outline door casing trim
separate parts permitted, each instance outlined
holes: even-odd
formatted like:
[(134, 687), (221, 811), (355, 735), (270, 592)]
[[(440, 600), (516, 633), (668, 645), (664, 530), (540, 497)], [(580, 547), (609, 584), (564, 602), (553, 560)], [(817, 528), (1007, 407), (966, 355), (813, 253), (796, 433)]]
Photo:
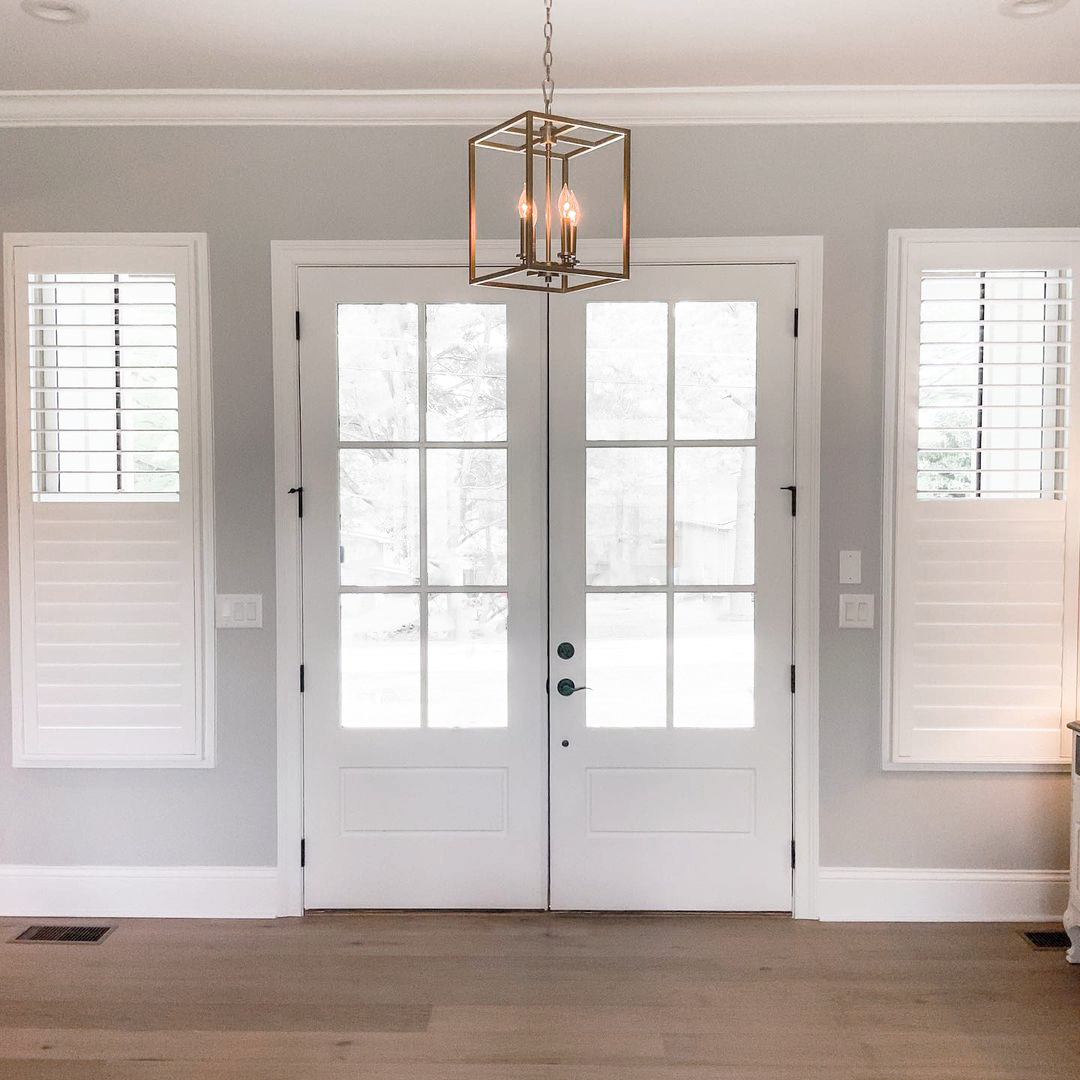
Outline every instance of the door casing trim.
[[(288, 491), (300, 485), (299, 343), (296, 338), (299, 273), (307, 267), (466, 265), (461, 241), (333, 242), (276, 241), (271, 243), (275, 467), (277, 764), (277, 915), (303, 915), (303, 872), (299, 861), (303, 828), (303, 701), (298, 680), (303, 654), (300, 558), (301, 537), (295, 496)], [(819, 853), (818, 680), (820, 469), (820, 391), (823, 237), (795, 237), (644, 239), (632, 243), (632, 261), (643, 264), (784, 263), (795, 265), (799, 328), (796, 340), (795, 467), (799, 512), (795, 520), (794, 654), (797, 676), (793, 705), (793, 830), (797, 856), (793, 879), (793, 917), (818, 918), (817, 888)], [(598, 245), (592, 255), (603, 258), (605, 245)]]

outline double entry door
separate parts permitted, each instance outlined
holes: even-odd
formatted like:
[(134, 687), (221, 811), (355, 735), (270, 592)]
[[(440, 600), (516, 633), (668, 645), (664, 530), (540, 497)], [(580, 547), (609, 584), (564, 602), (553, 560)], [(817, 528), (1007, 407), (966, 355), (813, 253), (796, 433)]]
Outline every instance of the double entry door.
[(792, 516), (794, 351), (794, 268), (789, 265), (638, 265), (630, 282), (549, 300), (531, 293), (469, 288), (459, 267), (304, 268), (299, 280), (304, 665), (306, 908), (543, 908), (583, 910), (791, 910)]

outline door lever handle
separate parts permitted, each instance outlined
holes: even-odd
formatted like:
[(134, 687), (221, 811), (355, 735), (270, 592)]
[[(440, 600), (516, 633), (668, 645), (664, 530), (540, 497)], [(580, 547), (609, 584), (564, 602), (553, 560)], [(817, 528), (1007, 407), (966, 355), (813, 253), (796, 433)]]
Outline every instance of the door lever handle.
[(568, 678), (562, 678), (557, 684), (557, 691), (561, 696), (568, 697), (577, 692), (589, 689), (587, 686), (575, 686), (574, 681)]

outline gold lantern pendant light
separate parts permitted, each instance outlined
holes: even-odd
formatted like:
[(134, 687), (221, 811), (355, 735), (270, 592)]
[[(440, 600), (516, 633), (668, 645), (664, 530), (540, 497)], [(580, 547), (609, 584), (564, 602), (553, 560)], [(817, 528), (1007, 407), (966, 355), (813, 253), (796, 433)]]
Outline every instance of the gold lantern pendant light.
[[(627, 129), (553, 115), (551, 0), (545, 0), (543, 112), (527, 111), (469, 140), (469, 263), (471, 284), (559, 293), (570, 292), (630, 278), (630, 133)], [(495, 160), (490, 153), (519, 155), (525, 172), (516, 204), (518, 243), (516, 256), (511, 258), (508, 243), (493, 241), (489, 255), (485, 240), (478, 240), (478, 218), (509, 224), (515, 208), (514, 191), (503, 191), (498, 176), (493, 183), (483, 183), (496, 169), (485, 170), (485, 163)], [(571, 182), (571, 165), (577, 179), (586, 179), (591, 220), (612, 222), (609, 239), (615, 241), (590, 264), (578, 253), (582, 209)], [(478, 256), (478, 244), (486, 245), (483, 254)], [(606, 239), (596, 232), (590, 239)], [(490, 206), (478, 194), (486, 198), (490, 195)], [(621, 155), (621, 164), (612, 155)]]

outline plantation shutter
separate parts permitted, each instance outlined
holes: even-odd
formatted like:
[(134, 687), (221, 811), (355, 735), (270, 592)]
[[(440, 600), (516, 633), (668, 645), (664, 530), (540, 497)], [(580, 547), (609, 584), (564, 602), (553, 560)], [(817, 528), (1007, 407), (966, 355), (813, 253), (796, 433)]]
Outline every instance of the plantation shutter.
[(1074, 277), (1078, 263), (1076, 242), (1003, 239), (952, 241), (911, 234), (894, 235), (892, 274), (898, 301), (893, 327), (896, 391), (891, 591), (886, 585), (891, 622), (886, 670), (891, 682), (889, 764), (931, 767), (1050, 765), (1069, 759), (1064, 724), (1075, 716), (1077, 627), (1077, 488), (1074, 476), (1075, 411), (1070, 408)]
[(13, 419), (8, 466), (11, 546), (14, 760), (20, 766), (202, 766), (212, 763), (212, 657), (207, 598), (212, 586), (207, 536), (209, 490), (199, 464), (208, 462), (209, 411), (200, 300), (205, 290), (204, 242), (201, 237), (20, 237), (5, 242), (8, 320), (7, 385)]

